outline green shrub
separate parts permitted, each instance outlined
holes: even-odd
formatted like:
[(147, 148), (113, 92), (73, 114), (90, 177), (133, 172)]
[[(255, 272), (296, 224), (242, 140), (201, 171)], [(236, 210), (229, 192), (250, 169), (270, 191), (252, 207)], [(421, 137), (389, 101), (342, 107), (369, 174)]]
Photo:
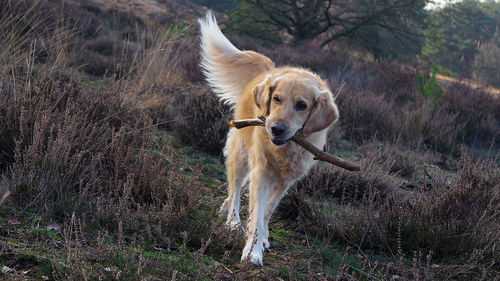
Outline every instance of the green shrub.
[(437, 81), (436, 76), (438, 72), (438, 67), (433, 65), (433, 69), (431, 74), (427, 83), (425, 81), (425, 75), (423, 72), (419, 72), (417, 75), (418, 80), (419, 90), (422, 96), (426, 99), (430, 99), (435, 102), (439, 101), (441, 95), (444, 91), (443, 87), (439, 87), (439, 85)]

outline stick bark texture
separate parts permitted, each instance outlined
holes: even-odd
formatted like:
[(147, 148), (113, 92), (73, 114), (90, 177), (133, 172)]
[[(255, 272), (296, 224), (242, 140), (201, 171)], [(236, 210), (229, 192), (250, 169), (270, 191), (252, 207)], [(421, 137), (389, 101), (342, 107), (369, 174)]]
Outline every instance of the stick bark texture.
[[(346, 169), (350, 171), (360, 171), (360, 167), (349, 162), (339, 157), (322, 151), (306, 140), (304, 138), (300, 129), (290, 140), (296, 143), (301, 146), (308, 151), (312, 153), (316, 157), (313, 159), (328, 162), (342, 168)], [(244, 128), (250, 126), (265, 126), (265, 117), (260, 117), (255, 119), (249, 119), (233, 120), (228, 122), (229, 125), (238, 129)]]

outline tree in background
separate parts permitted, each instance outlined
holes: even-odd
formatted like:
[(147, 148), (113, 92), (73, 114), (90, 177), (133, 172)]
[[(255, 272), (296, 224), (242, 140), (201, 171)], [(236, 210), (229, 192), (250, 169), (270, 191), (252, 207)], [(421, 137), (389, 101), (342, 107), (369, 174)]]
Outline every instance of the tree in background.
[(219, 12), (223, 12), (232, 10), (238, 7), (238, 6), (241, 1), (242, 0), (191, 0), (191, 2), (196, 3), (196, 4), (208, 7), (208, 8)]
[[(401, 40), (414, 39), (418, 35), (411, 26), (414, 22), (418, 22), (423, 16), (425, 6), (430, 0), (243, 0), (239, 8), (230, 14), (230, 22), (229, 26), (233, 31), (264, 39), (278, 40), (298, 44), (313, 38), (320, 38), (323, 45), (341, 38), (353, 38), (362, 33), (361, 30), (368, 27), (377, 28)], [(259, 26), (265, 27), (273, 35), (262, 34)]]
[(269, 24), (270, 19), (267, 14), (262, 14), (258, 17), (256, 16), (255, 7), (246, 1), (242, 1), (236, 10), (229, 12), (229, 17), (225, 25), (224, 31), (235, 34), (244, 35), (261, 40), (265, 43), (282, 43), (282, 39), (280, 33), (280, 28)]
[(488, 84), (495, 87), (500, 87), (500, 34), (497, 32), (493, 39), (479, 48), (479, 51), (475, 58), (473, 65), (473, 78), (478, 81)]
[(416, 25), (412, 27), (407, 25), (409, 31), (407, 35), (403, 37), (394, 35), (383, 28), (375, 26), (368, 26), (360, 28), (346, 37), (351, 42), (372, 54), (376, 60), (383, 59), (389, 59), (401, 61), (410, 61), (416, 57), (416, 54), (420, 53), (425, 40), (420, 29)]
[[(486, 43), (493, 37), (498, 21), (498, 6), (492, 1), (485, 3), (481, 3), (477, 0), (465, 0), (460, 2), (449, 4), (442, 9), (431, 12), (425, 21), (425, 28), (423, 32), (425, 36), (426, 41), (422, 51), (422, 58), (429, 59), (434, 63), (445, 67), (456, 73), (466, 77), (470, 77), (472, 73), (472, 66), (479, 47)], [(497, 12), (495, 16), (494, 10), (488, 10), (496, 7)]]

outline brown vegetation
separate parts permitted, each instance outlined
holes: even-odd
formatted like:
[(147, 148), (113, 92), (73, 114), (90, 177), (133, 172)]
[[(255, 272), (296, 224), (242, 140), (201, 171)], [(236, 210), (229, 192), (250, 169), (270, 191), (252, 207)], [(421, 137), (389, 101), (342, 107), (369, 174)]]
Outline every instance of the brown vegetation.
[[(0, 204), (0, 265), (4, 266), (0, 279), (46, 278), (59, 280), (120, 279), (193, 279), (241, 280), (247, 278), (302, 280), (395, 280), (449, 279), (460, 280), (493, 280), (500, 273), (498, 249), (500, 226), (500, 169), (498, 165), (500, 114), (500, 99), (482, 90), (455, 83), (445, 86), (445, 92), (438, 102), (432, 104), (418, 94), (416, 72), (423, 65), (403, 66), (393, 63), (367, 63), (341, 57), (332, 50), (305, 52), (301, 47), (263, 50), (280, 64), (295, 63), (311, 67), (329, 78), (333, 91), (346, 79), (347, 87), (337, 98), (341, 118), (332, 131), (328, 150), (363, 167), (361, 172), (351, 173), (326, 164), (318, 165), (282, 203), (271, 228), (272, 248), (261, 270), (237, 263), (243, 235), (224, 228), (216, 213), (224, 194), (224, 172), (219, 160), (230, 114), (227, 108), (219, 104), (204, 84), (198, 68), (197, 41), (187, 33), (167, 31), (129, 17), (116, 16), (110, 23), (102, 20), (111, 11), (69, 3), (62, 8), (53, 1), (23, 2), (0, 1), (0, 196), (10, 193)], [(46, 230), (48, 225), (60, 225), (59, 230)]]

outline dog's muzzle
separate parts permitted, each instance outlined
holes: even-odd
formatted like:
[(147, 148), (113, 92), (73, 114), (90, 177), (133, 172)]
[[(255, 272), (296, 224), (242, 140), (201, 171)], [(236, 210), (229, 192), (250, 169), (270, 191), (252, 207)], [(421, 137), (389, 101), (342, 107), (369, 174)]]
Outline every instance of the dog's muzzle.
[(271, 138), (272, 143), (279, 146), (284, 144), (289, 140), (284, 138), (287, 134), (287, 131), (288, 129), (286, 125), (280, 123), (276, 123), (271, 126), (272, 140)]

